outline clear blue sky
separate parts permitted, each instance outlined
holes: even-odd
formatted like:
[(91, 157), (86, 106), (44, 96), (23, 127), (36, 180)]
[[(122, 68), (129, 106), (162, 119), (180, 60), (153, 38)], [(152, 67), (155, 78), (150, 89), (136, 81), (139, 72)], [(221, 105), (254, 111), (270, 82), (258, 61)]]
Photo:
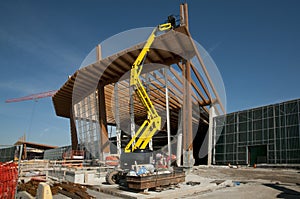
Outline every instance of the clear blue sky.
[[(70, 145), (69, 123), (67, 119), (59, 118), (55, 114), (51, 98), (43, 99), (37, 102), (29, 101), (7, 104), (3, 103), (6, 99), (18, 97), (59, 88), (75, 70), (79, 68), (82, 60), (96, 44), (115, 34), (133, 28), (154, 26), (159, 23), (164, 21), (169, 14), (179, 14), (179, 4), (183, 1), (171, 0), (156, 0), (144, 1), (138, 0), (124, 1), (120, 0), (102, 1), (91, 0), (39, 1), (25, 1), (8, 0), (0, 2), (0, 64), (1, 68), (0, 79), (1, 104), (0, 115), (0, 144), (12, 144), (26, 132), (30, 141), (56, 145)], [(224, 81), (227, 95), (227, 110), (230, 112), (300, 97), (299, 81), (300, 67), (300, 1), (294, 0), (274, 0), (270, 1), (238, 0), (194, 0), (189, 2), (190, 28), (193, 38), (204, 46), (210, 53), (220, 71)]]

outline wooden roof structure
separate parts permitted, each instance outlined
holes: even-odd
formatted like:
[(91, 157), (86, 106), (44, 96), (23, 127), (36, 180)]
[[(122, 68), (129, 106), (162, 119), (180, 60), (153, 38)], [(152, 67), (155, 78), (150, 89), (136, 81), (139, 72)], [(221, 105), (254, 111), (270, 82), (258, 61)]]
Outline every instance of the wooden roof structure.
[[(144, 62), (144, 66), (140, 78), (144, 85), (151, 100), (162, 120), (162, 127), (159, 136), (167, 132), (168, 142), (168, 152), (171, 152), (170, 138), (182, 133), (182, 145), (183, 157), (186, 161), (184, 166), (189, 166), (193, 164), (190, 158), (190, 154), (199, 154), (209, 125), (209, 114), (215, 111), (219, 114), (221, 110), (225, 114), (225, 108), (208, 70), (189, 32), (188, 13), (187, 3), (180, 4), (180, 25), (173, 29), (156, 37)], [(124, 131), (128, 135), (134, 133), (134, 125), (140, 125), (147, 118), (147, 113), (133, 92), (133, 99), (129, 92), (129, 77), (128, 73), (146, 42), (141, 42), (102, 59), (100, 44), (96, 49), (95, 62), (76, 71), (55, 94), (52, 99), (57, 116), (70, 118), (72, 149), (76, 151), (79, 139), (89, 147), (89, 141), (99, 136), (99, 154), (111, 152), (107, 124), (116, 125), (120, 136)], [(84, 128), (99, 123), (99, 133)], [(121, 153), (122, 144), (128, 140), (119, 140), (117, 145), (118, 153)], [(208, 106), (217, 107), (208, 111)], [(160, 143), (156, 145), (161, 147), (162, 141)], [(170, 119), (164, 122), (165, 117)], [(134, 103), (128, 103), (131, 99)], [(77, 125), (79, 138), (77, 136)]]
[[(105, 93), (106, 103), (107, 123), (115, 123), (114, 118), (112, 96), (114, 87), (112, 83), (118, 82), (123, 75), (131, 69), (132, 64), (138, 55), (144, 44), (144, 42), (105, 58), (78, 70), (74, 74), (68, 78), (67, 82), (61, 87), (53, 97), (53, 102), (55, 109), (57, 115), (63, 117), (70, 118), (70, 111), (72, 107), (72, 102), (79, 101), (95, 90), (98, 84), (105, 85)], [(186, 26), (182, 25), (164, 34), (157, 36), (147, 57), (144, 63), (150, 63), (161, 64), (170, 66), (175, 63), (179, 69), (183, 70), (180, 61), (184, 59), (190, 59), (196, 55), (195, 47)], [(170, 98), (170, 109), (174, 110), (172, 114), (177, 115), (182, 103), (183, 89), (182, 84), (184, 81), (181, 75), (173, 67), (169, 67), (171, 75), (168, 76), (168, 80), (171, 84), (170, 89), (171, 93)], [(191, 80), (193, 103), (195, 108), (208, 105), (211, 103), (210, 95), (204, 82), (196, 67), (192, 65), (192, 69), (198, 80)], [(156, 83), (151, 83), (152, 89), (156, 92), (151, 92), (150, 97), (154, 102), (154, 106), (161, 106), (165, 105), (164, 88), (158, 85), (164, 81), (158, 78)], [(134, 114), (138, 118), (144, 118), (146, 114), (141, 105), (137, 101), (135, 111), (138, 111)], [(145, 72), (150, 72), (156, 78), (158, 72), (163, 76), (163, 71), (155, 67), (148, 67)], [(174, 124), (177, 123), (177, 119), (172, 121)], [(202, 85), (200, 89), (198, 85)], [(207, 112), (205, 108), (203, 110)]]
[(13, 145), (26, 145), (26, 147), (37, 149), (45, 150), (57, 148), (57, 146), (46, 145), (44, 144), (30, 142), (19, 140)]

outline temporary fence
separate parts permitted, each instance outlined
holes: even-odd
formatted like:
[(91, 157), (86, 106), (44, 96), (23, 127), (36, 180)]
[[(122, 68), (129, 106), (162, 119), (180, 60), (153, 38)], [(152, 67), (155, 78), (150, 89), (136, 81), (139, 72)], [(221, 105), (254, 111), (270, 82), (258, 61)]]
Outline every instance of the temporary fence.
[(14, 160), (14, 158), (16, 154), (16, 147), (18, 146), (3, 146), (5, 147), (0, 146), (0, 162), (8, 162)]
[(0, 199), (10, 199), (14, 198), (15, 195), (18, 178), (18, 167), (16, 163), (12, 162), (7, 162), (9, 163), (0, 163)]

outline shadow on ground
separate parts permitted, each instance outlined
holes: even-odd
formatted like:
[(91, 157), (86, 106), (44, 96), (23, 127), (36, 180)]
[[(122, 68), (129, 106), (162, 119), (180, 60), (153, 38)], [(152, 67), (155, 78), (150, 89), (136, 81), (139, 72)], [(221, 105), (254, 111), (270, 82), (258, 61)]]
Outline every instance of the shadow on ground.
[(277, 195), (277, 198), (292, 199), (298, 199), (300, 195), (300, 192), (296, 191), (280, 185), (274, 184), (262, 184), (264, 185), (271, 188), (281, 191), (281, 193)]

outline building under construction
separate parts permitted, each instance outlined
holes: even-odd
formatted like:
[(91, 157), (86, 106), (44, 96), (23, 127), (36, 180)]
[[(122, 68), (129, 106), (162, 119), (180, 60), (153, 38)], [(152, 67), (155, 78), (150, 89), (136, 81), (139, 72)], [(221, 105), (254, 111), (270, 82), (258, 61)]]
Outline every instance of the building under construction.
[[(207, 134), (212, 116), (217, 113), (224, 113), (225, 110), (213, 81), (201, 53), (191, 37), (189, 29), (187, 4), (181, 4), (180, 9), (180, 20), (172, 19), (173, 29), (162, 33), (156, 36), (147, 55), (143, 61), (143, 69), (140, 73), (140, 79), (152, 103), (161, 119), (161, 127), (147, 144), (147, 148), (154, 151), (161, 150), (170, 155), (177, 155), (177, 165), (191, 166), (195, 163), (211, 164), (210, 144), (212, 131)], [(148, 117), (144, 105), (132, 88), (129, 73), (135, 61), (141, 52), (146, 42), (144, 41), (111, 54), (104, 55), (104, 46), (100, 44), (95, 48), (93, 61), (76, 71), (56, 93), (53, 98), (56, 115), (70, 119), (72, 150), (83, 149), (89, 152), (89, 157), (101, 160), (111, 154), (121, 154), (126, 146), (135, 135), (136, 131)], [(200, 155), (200, 148), (205, 155)]]
[(213, 152), (213, 163), (218, 164), (238, 164), (242, 165), (267, 164), (300, 164), (300, 100), (298, 99), (293, 100), (265, 106), (237, 112), (231, 113), (224, 116), (215, 117), (214, 122), (214, 138), (213, 138), (215, 145)]

